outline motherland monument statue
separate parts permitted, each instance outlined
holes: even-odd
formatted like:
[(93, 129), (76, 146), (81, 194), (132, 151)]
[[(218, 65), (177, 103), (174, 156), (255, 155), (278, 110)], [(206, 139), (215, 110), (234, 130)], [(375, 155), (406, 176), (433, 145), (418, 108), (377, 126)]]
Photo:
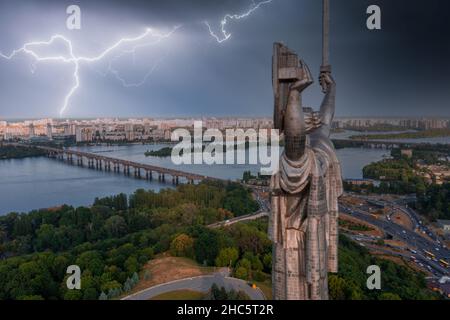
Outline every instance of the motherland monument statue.
[(335, 109), (336, 85), (332, 77), (329, 62), (328, 38), (329, 32), (329, 0), (324, 0), (323, 31), (323, 58), (320, 76), (320, 84), (325, 95), (319, 113), (309, 108), (303, 108), (301, 102), (301, 93), (314, 82), (309, 68), (295, 53), (282, 44), (274, 43), (273, 70), (273, 83), (275, 98), (274, 126), (284, 137), (285, 147), (280, 159), (279, 170), (271, 177), (271, 212), (269, 222), (269, 233), (273, 243), (273, 266), (272, 270), (273, 290), (273, 298), (277, 300), (328, 300), (328, 272), (338, 272), (338, 197), (343, 193), (340, 165), (330, 138), (330, 132)]

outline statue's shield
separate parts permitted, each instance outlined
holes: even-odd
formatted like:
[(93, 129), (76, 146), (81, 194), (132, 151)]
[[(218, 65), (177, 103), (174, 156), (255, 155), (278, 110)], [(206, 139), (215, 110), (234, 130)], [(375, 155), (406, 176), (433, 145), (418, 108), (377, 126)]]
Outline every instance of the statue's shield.
[(302, 78), (302, 70), (298, 56), (291, 50), (282, 44), (280, 43), (275, 43), (274, 45), (272, 73), (275, 102), (274, 109), (274, 128), (283, 131), (283, 117), (286, 107), (289, 91), (289, 85), (297, 80)]

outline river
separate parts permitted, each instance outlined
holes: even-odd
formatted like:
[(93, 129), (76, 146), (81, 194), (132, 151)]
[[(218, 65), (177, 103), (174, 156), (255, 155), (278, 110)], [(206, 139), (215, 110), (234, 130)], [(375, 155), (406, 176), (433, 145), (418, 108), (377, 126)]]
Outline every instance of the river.
[[(67, 204), (75, 206), (91, 205), (96, 197), (102, 197), (122, 193), (130, 194), (139, 188), (158, 190), (172, 187), (171, 183), (160, 183), (156, 180), (150, 181), (135, 179), (111, 172), (98, 171), (71, 165), (52, 159), (42, 157), (36, 158), (0, 160), (0, 176), (2, 180), (0, 186), (0, 215), (12, 212), (25, 212), (35, 209), (52, 207)], [(99, 153), (108, 156), (161, 166), (220, 178), (233, 180), (241, 178), (244, 171), (249, 170), (254, 173), (258, 172), (259, 167), (255, 165), (187, 165), (177, 166), (173, 164), (169, 158), (146, 157), (144, 153), (148, 150), (157, 150), (166, 145), (160, 144), (150, 145), (100, 146), (80, 147), (76, 149), (88, 152)], [(386, 150), (345, 148), (336, 151), (341, 163), (344, 178), (362, 178), (362, 168), (367, 164), (381, 159), (390, 153)]]
[[(0, 160), (0, 215), (10, 212), (26, 212), (34, 209), (45, 208), (67, 204), (75, 206), (88, 205), (92, 204), (95, 198), (122, 193), (130, 194), (139, 188), (158, 190), (173, 187), (170, 183), (165, 184), (154, 181), (139, 180), (110, 172), (97, 171), (68, 165), (59, 161), (42, 157), (38, 158)], [(241, 178), (244, 171), (249, 170), (254, 173), (258, 172), (259, 167), (255, 165), (187, 165), (177, 166), (173, 164), (169, 158), (146, 157), (144, 153), (148, 150), (158, 150), (166, 145), (160, 144), (150, 145), (98, 146), (76, 148), (84, 151), (104, 154), (108, 156), (167, 167), (214, 177), (233, 180)], [(341, 162), (343, 177), (349, 179), (362, 178), (362, 168), (369, 163), (377, 161), (389, 155), (389, 151), (376, 149), (345, 148), (336, 151)], [(450, 144), (450, 137), (438, 138), (395, 140), (402, 141), (433, 143), (445, 143)], [(337, 138), (347, 138), (352, 135), (361, 133), (347, 131), (333, 135)]]

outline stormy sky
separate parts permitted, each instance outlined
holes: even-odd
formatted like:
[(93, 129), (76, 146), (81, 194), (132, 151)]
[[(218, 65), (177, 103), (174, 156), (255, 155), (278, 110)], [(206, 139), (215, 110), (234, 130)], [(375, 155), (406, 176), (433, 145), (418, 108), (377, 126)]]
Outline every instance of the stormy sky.
[[(76, 57), (95, 57), (121, 39), (140, 36), (148, 27), (161, 34), (168, 34), (177, 26), (177, 30), (164, 40), (149, 36), (136, 42), (125, 43), (95, 62), (79, 62), (79, 86), (69, 101), (63, 117), (136, 116), (170, 117), (189, 116), (272, 116), (273, 94), (271, 80), (272, 43), (280, 40), (299, 53), (317, 78), (321, 59), (321, 0), (276, 0), (261, 6), (245, 19), (227, 21), (226, 30), (232, 36), (220, 44), (209, 33), (204, 21), (208, 21), (215, 33), (220, 35), (220, 22), (225, 14), (242, 14), (261, 0), (238, 0), (92, 1), (0, 0), (0, 53), (7, 55), (27, 42), (48, 41), (52, 35), (59, 34), (70, 40)], [(332, 0), (332, 31), (331, 52), (333, 71), (338, 87), (337, 116), (450, 116), (450, 2), (446, 0)], [(27, 54), (17, 54), (12, 60), (0, 58), (0, 118), (58, 117), (66, 97), (75, 84), (73, 63), (51, 62), (37, 62)], [(366, 9), (373, 3), (382, 8), (382, 31), (369, 31), (366, 27)], [(51, 45), (33, 46), (40, 57), (58, 55), (69, 57), (67, 43), (56, 41)], [(81, 7), (81, 30), (66, 29), (66, 7), (75, 3)], [(313, 107), (320, 105), (322, 97), (317, 81), (304, 96), (304, 104)]]

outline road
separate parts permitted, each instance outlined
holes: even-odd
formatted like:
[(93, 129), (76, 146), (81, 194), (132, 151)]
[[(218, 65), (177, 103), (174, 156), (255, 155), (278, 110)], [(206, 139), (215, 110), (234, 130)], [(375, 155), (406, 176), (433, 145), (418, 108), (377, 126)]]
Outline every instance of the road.
[[(353, 206), (348, 206), (340, 202), (339, 207), (340, 211), (371, 224), (382, 230), (384, 234), (393, 239), (407, 243), (404, 249), (410, 252), (407, 254), (401, 254), (395, 251), (388, 251), (411, 260), (418, 264), (421, 268), (425, 269), (432, 273), (435, 277), (450, 276), (450, 269), (442, 266), (438, 261), (442, 259), (448, 261), (450, 260), (450, 250), (443, 244), (442, 240), (427, 227), (422, 221), (420, 215), (406, 204), (411, 201), (410, 197), (394, 201), (389, 201), (382, 199), (374, 199), (364, 195), (351, 195), (369, 202), (376, 206), (381, 206), (389, 209), (390, 211), (386, 217), (380, 218), (375, 218), (371, 213), (371, 209), (370, 205)], [(269, 215), (270, 211), (270, 206), (269, 202), (261, 197), (257, 190), (253, 189), (255, 197), (260, 206), (260, 210), (252, 214), (231, 219), (210, 225), (209, 227), (214, 228), (229, 226), (235, 223), (258, 219)], [(395, 210), (399, 210), (408, 216), (412, 223), (414, 230), (408, 229), (392, 221), (391, 216)], [(361, 235), (353, 237), (353, 239), (363, 245), (363, 241), (367, 244), (374, 243), (381, 238)], [(426, 251), (435, 255), (435, 259), (431, 257), (424, 252)]]
[(228, 220), (222, 221), (209, 225), (207, 226), (210, 228), (217, 228), (224, 227), (232, 225), (236, 223), (255, 220), (268, 216), (271, 209), (270, 204), (268, 200), (262, 198), (259, 191), (265, 191), (254, 187), (246, 185), (253, 190), (253, 194), (259, 206), (259, 210), (253, 213), (246, 215), (236, 217)]
[(121, 300), (148, 300), (156, 296), (169, 292), (181, 290), (189, 290), (207, 293), (215, 282), (220, 287), (225, 287), (228, 291), (232, 289), (236, 291), (243, 291), (253, 300), (265, 300), (265, 296), (259, 288), (254, 289), (246, 282), (242, 280), (230, 277), (229, 277), (223, 273), (214, 273), (216, 274), (183, 279), (170, 282), (148, 288), (124, 298)]
[[(422, 225), (417, 213), (410, 208), (402, 207), (395, 203), (385, 201), (384, 205), (393, 209), (399, 209), (406, 213), (417, 227), (419, 233), (415, 232), (393, 222), (390, 218), (389, 214), (384, 218), (376, 218), (371, 215), (368, 206), (350, 206), (340, 205), (340, 211), (371, 224), (381, 229), (387, 235), (392, 237), (393, 239), (401, 241), (407, 244), (407, 249), (412, 253), (408, 257), (416, 262), (420, 266), (429, 270), (436, 277), (446, 276), (450, 275), (450, 270), (441, 266), (437, 260), (443, 259), (448, 261), (450, 257), (450, 252), (429, 229)], [(360, 236), (354, 237), (356, 241), (366, 241), (370, 240)], [(431, 252), (435, 255), (436, 259), (432, 259), (426, 255), (425, 251)], [(422, 236), (423, 232), (426, 232), (429, 239)], [(376, 242), (376, 239), (371, 240)], [(396, 253), (398, 255), (405, 255)]]
[(227, 220), (208, 225), (209, 228), (215, 228), (226, 227), (232, 225), (236, 223), (255, 220), (265, 217), (269, 215), (269, 213), (265, 211), (257, 211), (257, 212), (247, 215), (237, 217)]

